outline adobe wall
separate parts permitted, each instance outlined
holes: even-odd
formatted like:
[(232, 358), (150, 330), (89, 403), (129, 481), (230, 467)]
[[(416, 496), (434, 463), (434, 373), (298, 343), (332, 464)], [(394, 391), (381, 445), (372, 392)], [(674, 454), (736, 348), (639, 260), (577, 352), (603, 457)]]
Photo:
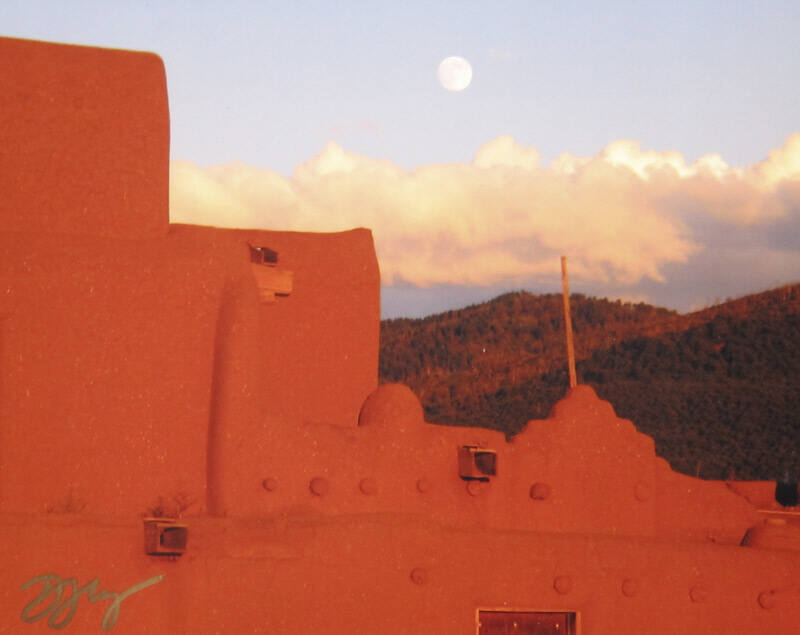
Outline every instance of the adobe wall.
[[(139, 514), (161, 497), (194, 500), (196, 512), (222, 513), (227, 486), (222, 474), (235, 472), (239, 446), (268, 444), (276, 429), (315, 420), (354, 427), (362, 401), (376, 387), (379, 321), (379, 275), (370, 231), (362, 229), (330, 235), (234, 230), (168, 225), (168, 111), (163, 65), (155, 55), (0, 38), (0, 108), (4, 124), (0, 129), (0, 391), (0, 511), (39, 512), (67, 507), (111, 514)], [(277, 273), (291, 282), (271, 299), (259, 275)], [(252, 246), (275, 250), (278, 263), (253, 265)]]
[(169, 222), (168, 197), (169, 125), (165, 74), (162, 61), (154, 54), (0, 38), (0, 110), (3, 118), (0, 139), (0, 230), (75, 234), (80, 233), (126, 237), (164, 235)]
[[(588, 385), (571, 389), (546, 420), (533, 420), (509, 443), (501, 433), (479, 428), (437, 426), (424, 422), (419, 401), (406, 386), (388, 383), (378, 388), (364, 404), (357, 429), (313, 423), (289, 430), (284, 427), (268, 444), (240, 448), (235, 479), (231, 479), (237, 514), (248, 516), (280, 514), (299, 509), (328, 514), (390, 513), (399, 511), (423, 514), (435, 521), (490, 528), (632, 536), (662, 536), (666, 538), (739, 545), (748, 528), (760, 521), (755, 507), (720, 483), (691, 478), (672, 472), (667, 463), (655, 455), (653, 439), (638, 432), (632, 422), (618, 418), (609, 403), (600, 399)], [(463, 446), (476, 446), (496, 452), (497, 474), (481, 482), (460, 477), (457, 451)]]
[[(132, 240), (22, 233), (0, 233), (0, 479), (0, 510), (15, 512), (41, 512), (75, 498), (87, 511), (137, 515), (159, 498), (182, 493), (197, 502), (197, 510), (206, 508), (208, 479), (221, 492), (221, 471), (236, 472), (236, 449), (245, 444), (257, 449), (282, 428), (313, 420), (355, 426), (361, 402), (377, 384), (378, 276), (370, 232), (361, 229), (334, 235), (304, 235), (276, 232), (251, 232), (177, 226), (162, 238)], [(280, 266), (293, 270), (294, 290), (272, 304), (262, 304), (252, 275), (248, 242), (269, 244), (280, 252)]]
[[(6, 92), (0, 107), (20, 124), (2, 129), (0, 180), (8, 196), (0, 209), (0, 542), (0, 632), (34, 632), (60, 626), (86, 634), (113, 627), (117, 633), (186, 632), (462, 633), (475, 631), (478, 608), (576, 611), (587, 633), (694, 632), (794, 632), (800, 613), (794, 526), (772, 524), (744, 548), (738, 544), (761, 519), (754, 504), (727, 485), (676, 475), (655, 453), (653, 442), (585, 385), (571, 389), (547, 419), (532, 421), (509, 443), (497, 431), (428, 425), (418, 399), (403, 385), (378, 386), (379, 275), (371, 234), (365, 229), (326, 235), (166, 225), (166, 99), (161, 62), (149, 55), (0, 39), (0, 75), (2, 85), (20, 85), (16, 102)], [(145, 553), (143, 517), (181, 514), (189, 536), (184, 555), (169, 558)], [(458, 455), (465, 445), (496, 453), (496, 472), (466, 479)], [(53, 592), (36, 598), (47, 584)]]
[[(418, 400), (406, 390), (385, 386), (364, 402), (376, 387), (379, 322), (379, 273), (368, 229), (329, 235), (169, 226), (155, 232), (127, 231), (127, 225), (161, 227), (166, 196), (166, 96), (162, 63), (153, 55), (0, 39), (10, 64), (1, 66), (3, 83), (20, 89), (2, 104), (19, 125), (5, 127), (2, 155), (10, 208), (1, 209), (0, 293), (0, 509), (9, 512), (38, 512), (66, 508), (125, 515), (142, 513), (161, 498), (191, 500), (193, 514), (258, 516), (306, 505), (333, 513), (429, 509), (434, 518), (501, 527), (639, 535), (666, 534), (737, 541), (751, 523), (752, 507), (719, 484), (688, 484), (655, 458), (652, 440), (621, 419), (586, 386), (573, 390), (546, 421), (533, 422), (509, 444), (492, 431), (430, 426), (424, 422)], [(486, 483), (463, 481), (456, 468), (459, 446), (480, 445), (497, 451), (500, 472)], [(254, 248), (267, 248), (276, 261), (254, 265)], [(312, 480), (326, 491), (306, 501)], [(49, 175), (35, 189), (29, 179), (39, 172)]]
[(800, 616), (800, 588), (796, 583), (797, 555), (739, 547), (539, 532), (501, 531), (434, 523), (415, 515), (391, 514), (328, 516), (295, 514), (258, 520), (200, 519), (191, 522), (188, 552), (176, 560), (143, 555), (141, 523), (52, 515), (48, 518), (0, 517), (0, 537), (16, 547), (0, 556), (0, 631), (14, 633), (48, 632), (47, 619), (66, 620), (73, 605), (75, 610), (63, 632), (99, 633), (114, 597), (89, 603), (86, 592), (49, 614), (55, 595), (41, 596), (45, 581), (29, 582), (41, 574), (52, 574), (51, 586), (73, 577), (78, 588), (95, 581), (95, 591), (125, 592), (146, 582), (150, 585), (128, 595), (121, 603), (112, 632), (120, 635), (140, 633), (415, 633), (457, 635), (476, 632), (476, 609), (577, 612), (584, 635), (639, 635), (643, 633), (794, 633)]

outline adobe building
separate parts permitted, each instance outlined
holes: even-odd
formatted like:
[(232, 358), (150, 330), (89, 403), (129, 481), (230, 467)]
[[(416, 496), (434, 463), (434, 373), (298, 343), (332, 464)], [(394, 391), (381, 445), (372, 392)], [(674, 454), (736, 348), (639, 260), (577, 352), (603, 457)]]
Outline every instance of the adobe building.
[(676, 473), (654, 452), (654, 443), (585, 385), (570, 389), (546, 420), (534, 420), (511, 442), (492, 430), (427, 425), (417, 398), (401, 384), (378, 386), (379, 272), (369, 230), (325, 234), (232, 230), (169, 224), (168, 202), (169, 121), (163, 63), (150, 54), (0, 38), (0, 538), (0, 632), (230, 633), (485, 634), (797, 633), (800, 622), (800, 530), (797, 510), (773, 502), (774, 484), (708, 482)]

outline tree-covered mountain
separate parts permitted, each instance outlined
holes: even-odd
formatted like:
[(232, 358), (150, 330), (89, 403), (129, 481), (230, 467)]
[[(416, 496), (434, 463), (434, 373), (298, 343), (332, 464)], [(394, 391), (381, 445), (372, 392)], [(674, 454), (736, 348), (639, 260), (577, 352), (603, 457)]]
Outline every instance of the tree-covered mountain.
[[(792, 285), (685, 314), (651, 306), (571, 295), (571, 306), (579, 382), (592, 385), (601, 397), (610, 401), (619, 415), (634, 421), (638, 428), (656, 439), (657, 452), (681, 472), (709, 478), (776, 479), (800, 468), (800, 285)], [(567, 382), (562, 296), (514, 292), (485, 303), (424, 318), (386, 320), (381, 325), (380, 381), (404, 381), (420, 396), (428, 421), (445, 424), (479, 426), (502, 430), (508, 437), (518, 433), (529, 419), (546, 417), (553, 404), (565, 394)]]

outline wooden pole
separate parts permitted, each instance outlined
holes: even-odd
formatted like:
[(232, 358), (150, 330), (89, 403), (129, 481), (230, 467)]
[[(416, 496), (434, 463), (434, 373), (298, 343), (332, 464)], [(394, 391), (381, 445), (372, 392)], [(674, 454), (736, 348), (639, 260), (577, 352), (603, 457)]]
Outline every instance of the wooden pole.
[(567, 257), (562, 255), (561, 260), (563, 295), (564, 315), (567, 355), (569, 375), (569, 384), (570, 388), (576, 387), (577, 383), (573, 342), (573, 336), (570, 309), (568, 277), (567, 272)]

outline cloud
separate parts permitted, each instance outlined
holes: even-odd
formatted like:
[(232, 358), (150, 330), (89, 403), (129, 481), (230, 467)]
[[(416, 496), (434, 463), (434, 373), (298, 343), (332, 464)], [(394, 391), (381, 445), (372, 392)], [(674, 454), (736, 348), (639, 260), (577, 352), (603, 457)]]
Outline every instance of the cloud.
[(527, 148), (516, 143), (511, 135), (504, 135), (482, 146), (476, 154), (473, 164), (477, 168), (505, 167), (532, 170), (538, 167), (540, 160), (540, 155), (535, 148)]
[(522, 145), (509, 136), (498, 137), (479, 148), (472, 162), (424, 165), (408, 172), (389, 161), (354, 154), (331, 142), (318, 155), (297, 167), (291, 177), (237, 163), (204, 168), (185, 161), (172, 161), (170, 200), (172, 221), (207, 225), (305, 231), (336, 231), (364, 225), (373, 230), (384, 284), (403, 282), (422, 287), (440, 284), (494, 285), (557, 275), (560, 253), (569, 255), (572, 280), (630, 286), (644, 280), (663, 282), (665, 267), (684, 263), (704, 249), (710, 231), (740, 233), (797, 218), (800, 207), (800, 132), (759, 163), (742, 168), (728, 166), (720, 156), (711, 154), (689, 164), (679, 152), (643, 150), (636, 141), (616, 140), (592, 157), (563, 154), (544, 167), (536, 149)]

